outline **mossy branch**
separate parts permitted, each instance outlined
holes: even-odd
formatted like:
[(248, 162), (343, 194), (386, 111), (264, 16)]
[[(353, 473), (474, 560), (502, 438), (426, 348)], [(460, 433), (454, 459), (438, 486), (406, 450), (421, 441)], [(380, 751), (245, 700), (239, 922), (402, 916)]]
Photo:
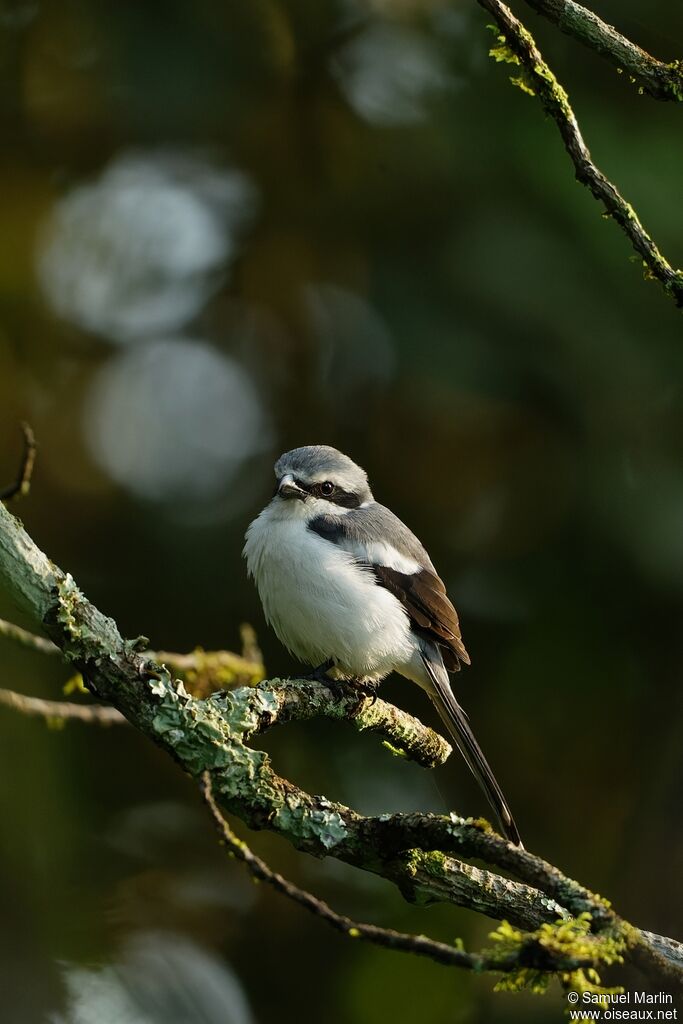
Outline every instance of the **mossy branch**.
[(576, 39), (603, 57), (619, 69), (625, 71), (642, 92), (658, 100), (671, 101), (683, 101), (683, 64), (679, 59), (668, 63), (658, 60), (607, 23), (591, 10), (572, 0), (527, 0), (528, 5), (556, 25), (560, 30)]
[[(553, 973), (575, 977), (579, 972), (592, 969), (598, 960), (607, 962), (603, 939), (590, 935), (590, 914), (575, 920), (540, 925), (536, 932), (524, 934), (508, 925), (503, 925), (489, 936), (498, 945), (486, 953), (469, 953), (460, 945), (450, 945), (425, 936), (405, 933), (354, 920), (335, 911), (325, 902), (276, 873), (242, 841), (235, 834), (217, 806), (213, 793), (210, 772), (204, 772), (201, 778), (200, 788), (221, 840), (229, 854), (242, 862), (256, 881), (262, 881), (346, 936), (386, 948), (425, 957), (447, 966), (454, 966), (478, 972), (488, 971), (510, 976), (498, 983), (498, 988), (515, 989), (521, 974), (526, 983), (530, 972), (534, 973), (537, 990), (545, 989)], [(577, 938), (582, 942), (581, 950), (577, 950)], [(615, 960), (619, 960), (620, 954), (614, 951)]]
[[(623, 958), (637, 961), (662, 984), (671, 985), (683, 979), (683, 956), (674, 941), (650, 936), (621, 920), (604, 901), (538, 857), (510, 845), (485, 823), (432, 814), (363, 816), (347, 806), (310, 794), (275, 773), (267, 754), (248, 745), (250, 738), (281, 721), (326, 714), (379, 733), (396, 749), (428, 766), (442, 761), (449, 751), (446, 743), (412, 717), (380, 700), (362, 697), (352, 686), (269, 681), (196, 699), (162, 666), (151, 661), (139, 648), (147, 642), (123, 640), (115, 624), (82, 596), (71, 576), (62, 572), (36, 546), (18, 521), (0, 504), (0, 580), (8, 594), (82, 674), (94, 696), (116, 708), (144, 734), (168, 752), (184, 770), (199, 780), (208, 771), (215, 802), (254, 829), (267, 829), (283, 837), (300, 850), (318, 857), (331, 856), (394, 881), (406, 898), (415, 902), (447, 901), (511, 923), (502, 927), (495, 952), (482, 954), (486, 967), (506, 973), (508, 988), (527, 983), (539, 987), (538, 974), (571, 975), (572, 984), (592, 984), (587, 972)], [(459, 860), (468, 857), (505, 870), (513, 879)]]
[[(265, 677), (265, 666), (251, 626), (241, 626), (242, 640), (242, 654), (229, 650), (205, 650), (202, 646), (183, 654), (169, 650), (144, 650), (144, 656), (162, 664), (181, 679), (191, 694), (200, 697), (229, 686), (253, 686)], [(59, 648), (49, 640), (0, 617), (0, 637), (39, 653), (61, 656)], [(44, 714), (39, 710), (40, 702), (27, 698), (25, 709), (20, 701), (14, 703), (15, 710), (37, 715)], [(61, 717), (66, 718), (83, 716), (70, 714), (62, 709)], [(80, 683), (76, 688), (85, 691), (84, 685)], [(71, 682), (77, 681), (81, 678), (77, 676)], [(64, 692), (71, 692), (67, 686)], [(146, 638), (140, 637), (140, 643)]]
[(480, 6), (493, 16), (500, 34), (497, 46), (490, 51), (496, 60), (516, 65), (521, 71), (511, 79), (526, 92), (537, 96), (543, 108), (556, 124), (567, 152), (574, 166), (576, 177), (603, 206), (606, 213), (619, 225), (643, 263), (647, 277), (657, 280), (679, 308), (683, 307), (683, 272), (671, 266), (641, 223), (633, 208), (622, 196), (616, 187), (595, 164), (585, 142), (567, 94), (544, 59), (531, 34), (506, 5), (498, 0), (477, 0)]

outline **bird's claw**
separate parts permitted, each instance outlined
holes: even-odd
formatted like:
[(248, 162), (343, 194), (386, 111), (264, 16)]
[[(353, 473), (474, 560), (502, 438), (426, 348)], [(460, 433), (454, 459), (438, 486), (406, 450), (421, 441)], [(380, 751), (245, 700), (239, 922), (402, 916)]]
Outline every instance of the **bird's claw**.
[(351, 682), (355, 689), (365, 697), (371, 699), (370, 707), (372, 707), (376, 701), (378, 695), (379, 683), (358, 679)]
[[(341, 681), (352, 687), (364, 697), (371, 699), (371, 707), (375, 703), (379, 686), (378, 682), (359, 679), (349, 679)], [(298, 678), (302, 680), (322, 683), (328, 685), (336, 681), (329, 678), (328, 672), (335, 667), (335, 662), (331, 659), (320, 665), (307, 675)]]

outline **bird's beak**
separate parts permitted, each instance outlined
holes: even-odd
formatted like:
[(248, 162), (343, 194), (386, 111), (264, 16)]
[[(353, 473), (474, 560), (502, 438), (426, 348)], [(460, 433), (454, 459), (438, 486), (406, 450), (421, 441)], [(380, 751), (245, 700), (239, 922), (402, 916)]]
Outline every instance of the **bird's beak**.
[(284, 499), (296, 499), (303, 500), (306, 496), (306, 492), (296, 484), (291, 474), (286, 474), (280, 481), (277, 494)]

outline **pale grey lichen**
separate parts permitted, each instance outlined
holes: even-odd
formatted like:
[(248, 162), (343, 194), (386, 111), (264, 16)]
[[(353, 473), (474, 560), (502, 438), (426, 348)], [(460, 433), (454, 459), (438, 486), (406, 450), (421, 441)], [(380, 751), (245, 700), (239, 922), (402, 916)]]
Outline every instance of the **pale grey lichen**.
[(160, 677), (149, 680), (150, 691), (159, 699), (156, 705), (156, 712), (152, 720), (152, 729), (170, 746), (193, 775), (205, 770), (229, 765), (231, 761), (233, 736), (228, 724), (211, 702), (195, 700), (186, 691), (182, 683), (175, 685), (165, 671)]
[(318, 808), (312, 808), (309, 803), (301, 800), (297, 794), (288, 794), (274, 817), (274, 825), (286, 834), (297, 834), (305, 845), (307, 840), (314, 840), (312, 852), (318, 852), (315, 848), (320, 843), (327, 851), (332, 849), (348, 838), (349, 831), (342, 817), (334, 805), (323, 798), (317, 798)]
[(160, 679), (155, 677), (149, 680), (150, 690), (155, 696), (162, 697), (165, 695), (167, 686), (166, 680), (162, 678)]
[(233, 735), (248, 738), (259, 730), (261, 719), (265, 714), (274, 718), (279, 710), (280, 703), (275, 693), (270, 689), (258, 686), (254, 687), (245, 686), (210, 696), (205, 703), (214, 707), (228, 727)]

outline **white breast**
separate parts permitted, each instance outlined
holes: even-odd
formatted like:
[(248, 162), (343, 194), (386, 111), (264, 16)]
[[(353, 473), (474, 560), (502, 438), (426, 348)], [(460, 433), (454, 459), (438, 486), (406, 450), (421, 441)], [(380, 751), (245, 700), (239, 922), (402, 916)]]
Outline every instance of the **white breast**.
[(297, 658), (313, 666), (332, 658), (343, 673), (351, 677), (379, 679), (412, 658), (414, 647), (407, 614), (398, 600), (375, 581), (372, 571), (359, 565), (352, 555), (307, 529), (303, 502), (269, 505), (249, 527), (244, 550), (249, 572), (255, 579), (266, 617), (281, 641)]

